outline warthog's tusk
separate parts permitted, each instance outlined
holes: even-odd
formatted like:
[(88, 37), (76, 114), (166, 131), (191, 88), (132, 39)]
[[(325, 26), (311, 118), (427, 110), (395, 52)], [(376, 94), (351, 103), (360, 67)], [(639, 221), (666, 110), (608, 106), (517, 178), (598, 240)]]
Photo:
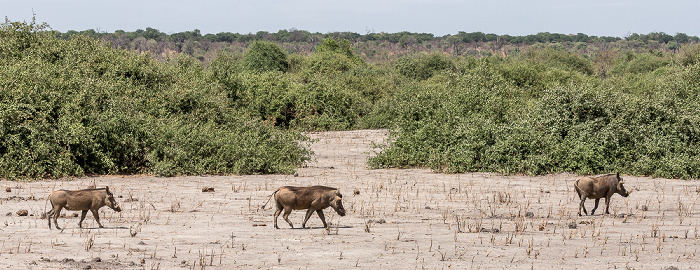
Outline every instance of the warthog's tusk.
[(629, 190), (627, 194), (630, 195), (633, 191), (634, 190), (630, 190), (630, 192)]

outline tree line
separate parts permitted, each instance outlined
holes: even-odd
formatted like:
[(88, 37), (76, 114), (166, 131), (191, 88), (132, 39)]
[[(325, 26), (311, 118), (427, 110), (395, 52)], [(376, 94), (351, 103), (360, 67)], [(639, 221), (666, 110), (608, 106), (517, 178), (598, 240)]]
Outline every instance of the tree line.
[(690, 36), (684, 33), (677, 33), (673, 35), (662, 32), (652, 32), (648, 34), (631, 33), (623, 38), (611, 36), (591, 36), (583, 33), (569, 34), (543, 32), (523, 36), (501, 35), (490, 33), (460, 31), (456, 34), (448, 34), (440, 37), (429, 33), (416, 33), (405, 31), (394, 33), (371, 33), (361, 34), (353, 32), (340, 32), (322, 33), (296, 29), (280, 30), (276, 32), (260, 31), (253, 33), (242, 33), (223, 32), (212, 34), (202, 34), (200, 30), (187, 31), (168, 34), (147, 26), (147, 28), (129, 32), (120, 29), (112, 33), (89, 29), (80, 31), (70, 30), (64, 33), (57, 31), (53, 32), (59, 39), (68, 39), (76, 35), (83, 35), (98, 39), (133, 41), (138, 38), (142, 37), (148, 40), (176, 42), (194, 41), (227, 42), (271, 41), (280, 43), (289, 42), (318, 42), (327, 38), (346, 39), (352, 42), (381, 41), (393, 43), (412, 42), (420, 43), (438, 41), (462, 42), (466, 43), (475, 42), (503, 42), (515, 44), (523, 43), (530, 45), (536, 43), (578, 42), (613, 42), (621, 40), (637, 40), (645, 42), (653, 41), (667, 43), (674, 41), (681, 44), (700, 42), (700, 38), (696, 36)]
[(438, 36), (428, 33), (414, 33), (405, 31), (396, 33), (370, 33), (362, 34), (351, 32), (320, 33), (294, 29), (282, 30), (275, 32), (259, 31), (255, 33), (240, 33), (222, 32), (214, 34), (202, 34), (200, 30), (187, 31), (168, 34), (153, 28), (149, 27), (131, 32), (120, 30), (110, 33), (90, 29), (81, 31), (53, 32), (57, 38), (66, 40), (76, 36), (86, 36), (109, 43), (113, 48), (132, 50), (140, 53), (147, 52), (163, 60), (174, 53), (184, 53), (208, 64), (220, 49), (242, 53), (252, 41), (265, 41), (277, 43), (285, 52), (309, 55), (322, 40), (330, 38), (349, 41), (357, 53), (370, 62), (378, 62), (387, 60), (387, 55), (405, 55), (420, 51), (440, 51), (454, 55), (486, 56), (499, 54), (504, 56), (517, 51), (522, 48), (538, 44), (555, 44), (577, 51), (581, 54), (588, 54), (597, 48), (604, 47), (628, 48), (640, 51), (654, 50), (675, 52), (683, 46), (700, 42), (700, 38), (682, 33), (672, 35), (661, 32), (654, 32), (647, 34), (632, 33), (623, 38), (607, 36), (593, 36), (582, 33), (572, 34), (564, 34), (544, 32), (522, 36), (500, 35), (491, 33), (475, 32), (468, 33), (461, 31), (456, 34)]

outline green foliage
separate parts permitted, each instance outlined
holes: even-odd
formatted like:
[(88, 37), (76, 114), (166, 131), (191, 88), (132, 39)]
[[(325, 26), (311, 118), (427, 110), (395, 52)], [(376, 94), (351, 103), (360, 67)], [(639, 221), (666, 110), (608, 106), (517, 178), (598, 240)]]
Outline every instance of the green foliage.
[(544, 174), (564, 171), (585, 174), (619, 171), (631, 174), (681, 178), (697, 178), (700, 174), (698, 134), (700, 130), (700, 107), (692, 100), (679, 98), (671, 93), (660, 93), (652, 99), (610, 91), (598, 90), (585, 85), (568, 88), (555, 88), (545, 91), (540, 98), (525, 98), (514, 90), (503, 90), (465, 87), (456, 79), (457, 90), (446, 89), (436, 85), (415, 89), (404, 95), (397, 96), (395, 107), (402, 108), (393, 112), (399, 114), (390, 144), (383, 147), (377, 156), (370, 159), (371, 167), (402, 167), (427, 166), (437, 171), (448, 172), (482, 171), (486, 172)]
[(551, 68), (555, 68), (567, 71), (576, 72), (585, 75), (593, 75), (593, 66), (591, 62), (580, 55), (561, 48), (548, 47), (543, 49), (529, 49), (519, 57), (523, 58), (523, 60)]
[(152, 142), (153, 150), (147, 153), (147, 158), (152, 164), (152, 172), (159, 176), (218, 174), (268, 174), (275, 173), (290, 174), (295, 172), (301, 161), (307, 160), (310, 153), (299, 146), (296, 142), (307, 140), (299, 134), (289, 132), (283, 133), (267, 125), (261, 125), (258, 121), (242, 120), (222, 125), (211, 122), (193, 122), (185, 120), (176, 119), (162, 121), (153, 125), (153, 133), (157, 134)]
[(354, 54), (352, 47), (347, 39), (341, 39), (339, 42), (332, 38), (328, 38), (323, 40), (321, 44), (316, 48), (316, 53), (322, 54), (325, 53), (334, 53), (343, 55), (349, 59), (352, 63), (359, 64), (363, 63), (362, 59)]
[[(170, 63), (161, 63), (146, 54), (135, 54), (102, 46), (99, 41), (78, 35), (70, 40), (59, 40), (33, 24), (5, 23), (2, 27), (2, 57), (0, 64), (0, 174), (3, 178), (80, 176), (85, 174), (152, 173), (158, 175), (282, 173), (291, 173), (310, 157), (310, 151), (302, 144), (305, 139), (297, 133), (277, 130), (258, 121), (242, 118), (229, 105), (220, 84), (208, 80), (201, 62), (182, 54)], [(222, 67), (217, 75), (226, 78), (227, 69)]]
[(446, 55), (439, 53), (430, 53), (428, 54), (421, 54), (414, 56), (403, 57), (399, 58), (395, 67), (396, 71), (402, 75), (414, 79), (426, 80), (440, 72), (447, 70), (453, 70), (455, 66), (451, 59)]
[[(542, 58), (525, 57), (520, 59), (470, 61), (463, 66), (460, 74), (433, 77), (429, 80), (412, 82), (402, 86), (397, 94), (379, 103), (371, 118), (392, 121), (389, 144), (379, 146), (377, 155), (368, 160), (372, 168), (393, 167), (429, 167), (438, 172), (462, 172), (481, 171), (485, 172), (541, 174), (564, 172), (587, 174), (610, 172), (678, 178), (700, 178), (700, 143), (700, 106), (698, 102), (698, 64), (685, 69), (667, 68), (664, 73), (658, 73), (659, 69), (640, 69), (638, 74), (624, 73), (601, 82), (575, 70), (564, 71), (561, 65), (555, 63), (541, 64), (542, 59), (556, 59), (556, 55)], [(552, 71), (578, 74), (565, 81), (545, 75)], [(640, 54), (622, 55), (618, 61), (631, 62)], [(649, 54), (640, 55), (652, 58)]]
[(278, 45), (273, 42), (255, 41), (245, 53), (242, 63), (244, 67), (248, 70), (260, 72), (271, 71), (277, 71), (286, 72), (289, 67), (289, 63), (286, 54), (282, 51)]
[(652, 72), (661, 67), (669, 65), (670, 61), (661, 54), (652, 52), (641, 54), (636, 54), (628, 51), (624, 56), (620, 58), (612, 68), (610, 72), (617, 75), (632, 74), (639, 74)]
[(323, 40), (322, 44), (317, 47), (315, 52), (309, 58), (304, 69), (307, 80), (311, 80), (310, 77), (317, 76), (335, 76), (344, 72), (346, 72), (356, 67), (365, 65), (364, 61), (361, 58), (354, 54), (349, 42), (344, 39), (339, 42), (331, 38)]
[(698, 63), (700, 63), (700, 44), (694, 44), (682, 48), (681, 50), (680, 61), (683, 66), (689, 66)]
[[(5, 22), (0, 35), (0, 178), (79, 176), (89, 174), (146, 173), (157, 175), (291, 173), (311, 156), (306, 139), (298, 131), (341, 130), (360, 128), (389, 128), (391, 137), (369, 161), (371, 167), (428, 167), (440, 172), (484, 172), (540, 174), (566, 172), (585, 174), (615, 172), (663, 177), (700, 178), (700, 65), (698, 47), (692, 36), (658, 34), (632, 35), (626, 40), (593, 36), (544, 33), (522, 37), (463, 32), (445, 39), (427, 34), (369, 34), (364, 36), (348, 32), (323, 35), (294, 30), (274, 33), (203, 35), (197, 30), (168, 35), (151, 28), (131, 33), (120, 31), (118, 37), (92, 31), (61, 33), (45, 31), (46, 24)], [(176, 46), (169, 49), (153, 45), (166, 43)], [(668, 52), (670, 42), (680, 46)], [(245, 42), (237, 45), (213, 42)]]

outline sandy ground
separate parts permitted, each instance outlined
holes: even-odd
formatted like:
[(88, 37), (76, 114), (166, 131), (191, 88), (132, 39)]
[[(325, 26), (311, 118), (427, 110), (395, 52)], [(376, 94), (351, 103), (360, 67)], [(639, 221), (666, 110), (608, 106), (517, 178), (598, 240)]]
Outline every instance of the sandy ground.
[[(696, 181), (690, 181), (623, 176), (628, 190), (636, 190), (630, 197), (613, 196), (610, 215), (600, 215), (604, 210), (603, 200), (595, 216), (577, 216), (578, 203), (572, 183), (576, 176), (563, 174), (535, 177), (476, 173), (453, 175), (437, 174), (421, 169), (369, 170), (365, 164), (372, 142), (383, 142), (386, 131), (358, 131), (314, 133), (311, 137), (319, 139), (312, 145), (318, 160), (299, 170), (297, 175), (171, 177), (161, 178), (144, 176), (102, 177), (26, 182), (0, 181), (0, 191), (8, 187), (12, 191), (0, 193), (0, 268), (17, 269), (371, 269), (614, 269), (698, 269), (699, 188)], [(325, 230), (315, 213), (309, 221), (310, 229), (292, 229), (280, 218), (278, 231), (271, 226), (274, 209), (260, 209), (272, 191), (283, 185), (326, 185), (340, 188), (348, 214), (342, 218), (329, 208), (324, 212), (332, 227)], [(49, 229), (41, 214), (49, 209), (45, 200), (52, 190), (85, 188), (93, 182), (111, 188), (124, 211), (117, 213), (105, 206), (100, 212), (104, 228), (100, 230), (90, 213), (80, 230), (71, 210), (58, 222), (65, 230)], [(290, 218), (298, 228), (303, 218), (303, 211), (294, 211)], [(20, 209), (28, 209), (29, 216), (17, 216)], [(215, 192), (201, 192), (204, 187), (213, 187)], [(592, 209), (593, 202), (589, 200), (586, 207)]]

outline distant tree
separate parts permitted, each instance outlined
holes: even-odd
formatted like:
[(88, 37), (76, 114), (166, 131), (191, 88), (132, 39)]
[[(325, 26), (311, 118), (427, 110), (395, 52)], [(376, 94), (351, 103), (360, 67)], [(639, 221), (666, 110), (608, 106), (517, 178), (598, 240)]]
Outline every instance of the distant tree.
[(141, 53), (147, 50), (147, 39), (143, 37), (139, 37), (133, 40), (133, 49)]
[(288, 39), (289, 42), (308, 42), (311, 34), (307, 31), (302, 31), (294, 29), (292, 29), (291, 34)]
[(683, 33), (677, 33), (674, 37), (674, 41), (678, 43), (688, 43), (689, 39), (688, 35), (687, 35)]
[(260, 41), (275, 41), (276, 39), (275, 35), (270, 33), (266, 31), (258, 31), (255, 35), (255, 40)]
[(581, 33), (578, 33), (573, 37), (574, 41), (579, 42), (587, 42), (589, 38), (589, 36), (585, 34)]
[(673, 36), (667, 34), (663, 32), (653, 32), (648, 34), (650, 40), (654, 40), (660, 42), (667, 43), (673, 40)]
[(668, 49), (672, 50), (674, 53), (677, 52), (678, 49), (680, 49), (680, 44), (675, 41), (670, 41), (668, 44)]
[(232, 42), (236, 41), (239, 35), (234, 33), (228, 32), (219, 32), (221, 33), (213, 34), (208, 34), (204, 36), (204, 38), (213, 42)]
[(425, 33), (421, 33), (417, 34), (413, 34), (412, 36), (415, 37), (418, 43), (422, 43), (427, 41), (431, 41), (435, 39), (435, 38), (433, 34)]
[(353, 52), (351, 45), (347, 39), (341, 39), (339, 42), (332, 38), (328, 38), (323, 40), (321, 45), (316, 48), (316, 51), (320, 53), (323, 52), (333, 52), (342, 54), (347, 56), (351, 58), (356, 58)]
[(182, 48), (181, 52), (187, 55), (192, 56), (194, 55), (195, 51), (195, 47), (196, 41), (190, 40), (186, 40), (183, 45)]
[(237, 41), (240, 42), (247, 43), (256, 40), (254, 35), (251, 33), (247, 33), (249, 34), (242, 35), (237, 38)]
[(289, 64), (287, 56), (276, 43), (267, 41), (255, 41), (248, 49), (245, 53), (243, 60), (243, 65), (245, 69), (259, 72), (270, 71), (280, 71), (285, 72), (289, 69)]
[(408, 47), (417, 43), (417, 39), (411, 35), (403, 35), (399, 40), (399, 45), (400, 45), (405, 48), (406, 47)]
[(454, 36), (449, 36), (447, 39), (447, 41), (450, 45), (453, 51), (453, 55), (460, 55), (461, 53), (459, 49), (459, 45), (463, 38), (458, 35)]
[(144, 32), (142, 32), (141, 36), (147, 39), (152, 39), (156, 41), (161, 41), (165, 35), (165, 34), (160, 32), (159, 30), (149, 27), (148, 26)]

